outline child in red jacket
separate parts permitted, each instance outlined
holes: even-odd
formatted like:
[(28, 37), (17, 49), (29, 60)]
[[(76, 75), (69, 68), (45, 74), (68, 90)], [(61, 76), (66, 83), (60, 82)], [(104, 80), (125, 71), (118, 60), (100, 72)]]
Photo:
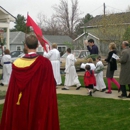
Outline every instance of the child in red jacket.
[(94, 71), (92, 69), (91, 71), (90, 65), (86, 65), (85, 68), (86, 72), (85, 70), (84, 79), (84, 83), (86, 88), (88, 88), (89, 94), (91, 97), (92, 95), (93, 86), (96, 86), (96, 80), (94, 75)]

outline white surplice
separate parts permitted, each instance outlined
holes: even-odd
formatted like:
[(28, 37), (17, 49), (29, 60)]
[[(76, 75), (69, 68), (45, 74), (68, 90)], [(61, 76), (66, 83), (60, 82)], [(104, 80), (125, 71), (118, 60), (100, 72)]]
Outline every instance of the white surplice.
[(9, 83), (10, 78), (12, 70), (11, 56), (6, 54), (6, 55), (3, 56), (1, 60), (1, 65), (3, 66), (2, 75), (3, 73), (1, 83), (5, 84), (3, 85), (8, 85)]
[(51, 50), (47, 53), (48, 52), (44, 52), (44, 57), (48, 58), (51, 62), (53, 70), (54, 77), (58, 86), (59, 85), (63, 82), (61, 82), (60, 67), (60, 52), (56, 49), (55, 48)]
[(85, 69), (86, 65), (90, 65), (90, 69), (92, 70), (96, 70), (94, 69), (96, 68), (94, 63), (85, 63), (87, 64), (82, 63), (80, 67), (80, 68)]
[(103, 61), (98, 61), (96, 64), (95, 74), (96, 73), (95, 75), (96, 79), (96, 86), (95, 87), (97, 90), (101, 90), (106, 88), (106, 86), (104, 82), (103, 74), (103, 70), (102, 69), (104, 66), (102, 62)]
[(65, 71), (66, 75), (65, 76), (65, 83), (64, 84), (66, 89), (69, 89), (70, 86), (75, 85), (78, 87), (82, 85), (80, 83), (78, 77), (78, 76), (76, 72), (75, 65), (76, 60), (73, 54), (68, 54), (67, 59), (66, 57)]

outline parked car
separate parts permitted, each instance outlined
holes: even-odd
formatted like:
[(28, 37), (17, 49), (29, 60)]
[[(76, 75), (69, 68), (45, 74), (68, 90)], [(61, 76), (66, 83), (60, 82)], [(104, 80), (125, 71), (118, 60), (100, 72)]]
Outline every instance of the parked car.
[[(71, 52), (75, 55), (75, 56), (77, 60), (75, 63), (75, 66), (77, 70), (79, 70), (82, 63), (86, 63), (87, 62), (87, 58), (90, 54), (88, 50), (75, 50)], [(61, 55), (60, 61), (61, 63), (60, 68), (61, 70), (65, 69), (65, 64), (66, 58), (68, 54), (66, 52), (62, 57)]]
[[(11, 57), (13, 63), (16, 59), (21, 57), (25, 55), (24, 54), (23, 51), (13, 51), (10, 53)], [(43, 52), (37, 52), (38, 55), (43, 55)]]

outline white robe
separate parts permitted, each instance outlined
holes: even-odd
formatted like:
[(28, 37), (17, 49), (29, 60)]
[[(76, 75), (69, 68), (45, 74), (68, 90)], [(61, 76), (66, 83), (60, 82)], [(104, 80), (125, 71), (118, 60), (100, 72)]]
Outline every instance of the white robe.
[(61, 82), (60, 67), (60, 54), (58, 50), (54, 48), (55, 49), (50, 50), (47, 54), (47, 52), (44, 52), (44, 56), (50, 60), (52, 65), (54, 77), (58, 86), (59, 85), (63, 82)]
[[(1, 60), (1, 64), (3, 67), (2, 73), (3, 73), (2, 79), (1, 82), (2, 83), (5, 85), (8, 85), (9, 83), (10, 78), (12, 70), (11, 56), (6, 54), (6, 55), (3, 56)], [(11, 62), (9, 63), (6, 62)]]
[(95, 88), (98, 90), (101, 90), (106, 88), (106, 86), (104, 82), (103, 74), (103, 70), (98, 73), (97, 74), (96, 71), (97, 72), (105, 66), (103, 65), (102, 61), (99, 61), (96, 63), (96, 67), (95, 72), (96, 74), (95, 74), (96, 80), (96, 84)]
[(65, 76), (65, 84), (64, 82), (65, 88), (69, 89), (70, 86), (76, 85), (77, 87), (81, 86), (80, 82), (79, 81), (78, 76), (76, 72), (75, 65), (76, 60), (73, 54), (69, 54), (66, 59), (65, 70), (66, 75)]
[(90, 69), (92, 70), (96, 70), (94, 69), (96, 68), (94, 63), (85, 63), (87, 64), (82, 63), (80, 67), (80, 68), (85, 69), (86, 64), (87, 65), (90, 65)]

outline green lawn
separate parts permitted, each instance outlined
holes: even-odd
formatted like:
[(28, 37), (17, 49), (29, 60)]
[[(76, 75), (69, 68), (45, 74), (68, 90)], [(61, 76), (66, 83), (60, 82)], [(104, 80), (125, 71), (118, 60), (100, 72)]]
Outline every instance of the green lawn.
[(65, 95), (58, 95), (59, 110), (60, 122), (61, 130), (130, 130), (129, 122), (130, 116), (129, 114), (130, 110), (130, 103), (129, 101), (119, 100), (109, 99), (97, 98), (86, 96)]
[[(130, 130), (129, 120), (130, 118), (129, 112), (130, 114), (130, 101), (119, 100), (109, 99), (97, 98), (86, 96), (66, 95), (58, 94), (58, 104), (59, 112), (60, 126), (61, 130)], [(0, 114), (1, 116), (2, 106), (4, 105), (0, 105)]]

